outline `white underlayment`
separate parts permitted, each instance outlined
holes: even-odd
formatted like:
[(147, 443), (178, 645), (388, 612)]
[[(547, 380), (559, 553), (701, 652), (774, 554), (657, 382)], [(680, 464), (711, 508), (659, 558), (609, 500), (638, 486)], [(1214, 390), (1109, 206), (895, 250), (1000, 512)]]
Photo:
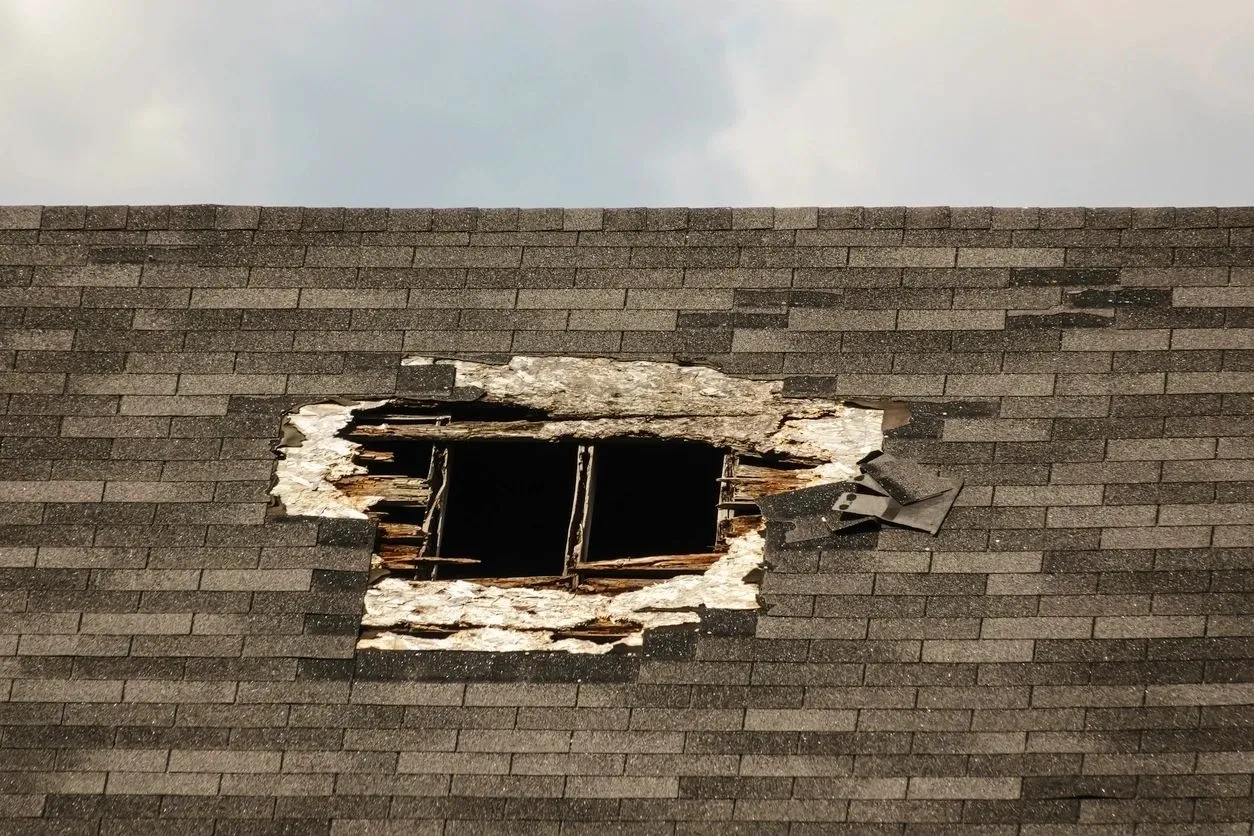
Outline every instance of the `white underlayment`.
[(351, 497), (338, 490), (333, 483), (347, 476), (365, 473), (365, 468), (352, 462), (351, 457), (359, 445), (337, 436), (350, 422), (354, 412), (383, 405), (387, 401), (365, 401), (347, 405), (328, 403), (308, 405), (286, 416), (286, 423), (300, 432), (305, 437), (298, 445), (279, 447), (282, 457), (276, 464), (276, 483), (270, 493), (282, 502), (288, 514), (295, 515), (346, 518), (366, 518), (365, 510), (382, 497)]
[[(637, 361), (623, 362), (598, 358), (514, 358), (505, 366), (456, 361), (457, 385), (482, 387), (485, 400), (538, 408), (562, 423), (541, 436), (594, 438), (630, 433), (686, 438), (758, 453), (773, 453), (815, 460), (811, 484), (838, 481), (858, 473), (856, 461), (882, 444), (882, 412), (843, 406), (829, 400), (781, 398), (782, 382), (738, 379), (709, 368)], [(463, 627), (455, 634), (438, 640), (388, 632), (359, 642), (359, 647), (377, 649), (551, 650), (603, 654), (616, 644), (640, 645), (644, 629), (699, 621), (698, 608), (755, 609), (758, 586), (743, 580), (762, 565), (764, 541), (756, 530), (730, 540), (728, 553), (703, 574), (675, 577), (633, 592), (616, 595), (576, 594), (567, 591), (485, 586), (466, 581), (414, 581), (388, 577), (366, 591), (363, 626), (375, 628), (413, 624)], [(366, 472), (350, 460), (357, 445), (337, 437), (357, 410), (381, 406), (384, 400), (347, 405), (321, 404), (304, 407), (287, 420), (305, 436), (299, 446), (283, 447), (274, 493), (291, 514), (361, 518), (378, 497), (347, 497), (332, 484), (345, 476)], [(613, 644), (573, 639), (553, 640), (549, 632), (601, 620), (640, 624), (640, 630)], [(404, 364), (430, 364), (431, 357), (406, 358)]]

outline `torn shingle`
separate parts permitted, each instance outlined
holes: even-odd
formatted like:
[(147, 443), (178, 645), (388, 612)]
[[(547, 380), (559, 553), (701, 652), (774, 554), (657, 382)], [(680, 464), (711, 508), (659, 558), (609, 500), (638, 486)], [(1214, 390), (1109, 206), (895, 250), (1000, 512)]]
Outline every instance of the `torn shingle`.
[(924, 531), (936, 535), (962, 487), (959, 482), (955, 487), (937, 495), (921, 501), (898, 507), (894, 515), (886, 520), (895, 524)]
[(772, 495), (759, 497), (756, 502), (759, 508), (768, 519), (782, 519), (793, 520), (827, 513), (842, 495), (853, 490), (855, 486), (851, 481), (834, 482)]
[(873, 458), (864, 459), (862, 465), (864, 472), (877, 482), (897, 503), (906, 504), (923, 500), (944, 492), (952, 487), (951, 481), (940, 477), (934, 471), (912, 462), (902, 460), (888, 454), (882, 454)]
[(816, 515), (797, 518), (792, 521), (792, 527), (785, 532), (784, 537), (785, 542), (790, 544), (801, 542), (807, 542), (826, 538), (830, 535), (829, 518), (835, 518), (836, 514)]

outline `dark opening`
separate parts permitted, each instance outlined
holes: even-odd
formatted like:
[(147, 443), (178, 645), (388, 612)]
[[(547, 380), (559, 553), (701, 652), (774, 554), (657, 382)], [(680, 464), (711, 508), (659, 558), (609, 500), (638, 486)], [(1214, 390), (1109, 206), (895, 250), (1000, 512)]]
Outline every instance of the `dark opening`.
[(706, 444), (682, 441), (625, 440), (597, 443), (593, 473), (593, 502), (586, 560), (594, 560), (661, 555), (709, 553), (715, 550), (719, 485), (725, 451)]
[(439, 577), (518, 577), (563, 574), (566, 537), (575, 490), (577, 444), (569, 443), (519, 441), (456, 442), (448, 445), (448, 480), (438, 556), (479, 559), (481, 564), (465, 566), (440, 566)]
[(428, 478), (433, 454), (434, 444), (430, 441), (415, 439), (408, 439), (386, 445), (376, 445), (376, 449), (384, 450), (391, 454), (392, 461), (373, 463), (368, 467), (372, 474), (401, 474), (421, 478)]

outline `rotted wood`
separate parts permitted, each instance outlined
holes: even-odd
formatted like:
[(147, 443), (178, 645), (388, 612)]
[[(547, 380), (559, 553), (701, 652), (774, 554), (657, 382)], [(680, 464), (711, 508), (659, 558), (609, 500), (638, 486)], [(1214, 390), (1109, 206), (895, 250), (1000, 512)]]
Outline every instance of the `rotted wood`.
[(460, 579), (477, 585), (505, 588), (564, 589), (570, 589), (570, 578), (563, 576), (533, 576), (531, 577), (471, 577)]
[(719, 551), (726, 548), (725, 528), (723, 523), (734, 515), (734, 509), (738, 506), (735, 501), (736, 485), (730, 480), (734, 478), (739, 456), (729, 449), (724, 453), (720, 475), (718, 482), (718, 498), (714, 534), (714, 548)]
[[(422, 548), (422, 555), (432, 555), (438, 552), (438, 542), (443, 526), (443, 507), (448, 487), (449, 460), (448, 451), (441, 447), (433, 447), (431, 465), (429, 471), (429, 486), (431, 493), (428, 508), (422, 523), (425, 538)], [(436, 579), (437, 571), (433, 569), (432, 579)]]
[(381, 496), (385, 501), (400, 502), (417, 505), (426, 505), (430, 502), (431, 494), (430, 482), (426, 479), (406, 476), (348, 476), (334, 483), (338, 489), (350, 496)]
[(732, 476), (723, 479), (733, 485), (732, 498), (722, 500), (740, 504), (753, 503), (758, 497), (795, 490), (809, 485), (813, 479), (811, 469), (792, 463), (781, 462), (777, 467), (762, 459), (749, 459), (742, 456), (738, 460)]
[(449, 440), (495, 438), (538, 438), (545, 427), (551, 427), (562, 422), (492, 421), (437, 424), (409, 424), (363, 425), (356, 427), (343, 436), (350, 440), (366, 443), (380, 439), (401, 439), (410, 438), (428, 440)]
[(688, 574), (701, 574), (725, 554), (717, 553), (654, 556), (583, 562), (576, 564), (575, 569), (579, 575), (598, 576), (632, 574), (655, 574), (669, 576)]
[(563, 574), (572, 577), (572, 586), (578, 586), (579, 580), (576, 567), (583, 559), (587, 552), (588, 544), (588, 535), (594, 498), (594, 469), (596, 465), (595, 447), (588, 445), (580, 445), (578, 449), (575, 488), (563, 557)]
[(469, 628), (462, 626), (429, 625), (421, 624), (401, 624), (382, 628), (375, 628), (363, 629), (360, 634), (361, 639), (376, 639), (386, 633), (410, 636), (418, 638), (443, 639)]
[(370, 415), (373, 424), (422, 424), (426, 425), (437, 424), (446, 424), (452, 420), (452, 416), (448, 414), (424, 414), (408, 412), (387, 412)]
[(730, 539), (763, 529), (765, 519), (759, 514), (745, 515), (730, 518), (720, 523), (725, 538)]
[(577, 639), (596, 642), (605, 642), (616, 641), (638, 632), (643, 627), (639, 623), (603, 621), (585, 624), (563, 629), (557, 629), (550, 632), (553, 639)]
[(648, 578), (584, 577), (574, 590), (575, 594), (590, 594), (615, 595), (640, 590), (666, 580), (664, 577), (656, 578)]
[(401, 571), (408, 570), (423, 570), (442, 565), (455, 566), (472, 566), (481, 564), (480, 560), (469, 558), (424, 557), (413, 554), (396, 554), (384, 549), (379, 555), (379, 562), (382, 567), (391, 570)]
[(426, 534), (421, 525), (415, 523), (399, 522), (384, 519), (378, 523), (380, 539), (383, 541), (398, 544), (420, 544), (425, 542)]

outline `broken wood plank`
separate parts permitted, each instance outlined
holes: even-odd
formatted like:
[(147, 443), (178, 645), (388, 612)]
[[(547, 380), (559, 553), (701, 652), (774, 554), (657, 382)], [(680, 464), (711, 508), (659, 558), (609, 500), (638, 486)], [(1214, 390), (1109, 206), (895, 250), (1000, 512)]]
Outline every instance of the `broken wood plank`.
[(813, 472), (804, 465), (791, 461), (771, 462), (764, 459), (739, 456), (733, 474), (723, 480), (733, 485), (732, 500), (738, 502), (752, 502), (762, 496), (791, 491), (808, 486), (813, 480)]
[(430, 414), (388, 412), (371, 416), (371, 424), (375, 425), (382, 424), (421, 424), (426, 425), (447, 423), (452, 420), (452, 416), (447, 414), (434, 415)]
[(461, 565), (472, 566), (481, 564), (480, 560), (468, 558), (449, 558), (412, 555), (397, 555), (385, 553), (380, 555), (380, 564), (389, 569), (398, 569), (427, 568), (440, 565)]
[(517, 588), (528, 587), (537, 589), (554, 588), (570, 589), (572, 579), (568, 576), (534, 576), (530, 577), (472, 577), (459, 579), (474, 584), (504, 588)]
[(426, 535), (420, 524), (385, 520), (379, 522), (378, 526), (380, 535), (383, 539), (400, 542), (411, 540), (420, 542), (425, 539)]
[[(443, 528), (444, 504), (448, 489), (449, 459), (448, 450), (436, 444), (433, 448), (429, 471), (431, 482), (432, 495), (422, 523), (426, 538), (422, 547), (422, 554), (438, 554), (438, 545)], [(433, 571), (434, 580), (438, 570)]]
[(666, 577), (650, 578), (639, 577), (633, 578), (599, 577), (588, 577), (582, 579), (574, 591), (577, 594), (594, 594), (615, 595), (646, 588), (657, 583), (665, 581)]
[(650, 574), (664, 574), (668, 576), (680, 574), (701, 574), (725, 554), (722, 552), (698, 554), (653, 556), (596, 561), (587, 561), (576, 564), (575, 571), (581, 575)]
[(484, 421), (478, 422), (435, 424), (414, 424), (402, 423), (382, 425), (360, 425), (346, 433), (344, 437), (350, 440), (366, 442), (382, 439), (408, 438), (446, 440), (504, 437), (538, 437), (545, 426), (552, 426), (560, 422), (504, 421)]
[(724, 537), (729, 538), (734, 538), (751, 532), (760, 530), (765, 524), (764, 518), (759, 514), (736, 516), (724, 521), (720, 524), (725, 528)]
[(594, 445), (581, 444), (578, 448), (576, 470), (575, 487), (563, 558), (563, 574), (572, 575), (575, 571), (575, 566), (582, 561), (587, 551), (588, 543), (588, 534), (594, 498), (594, 483), (593, 473), (596, 461)]
[(360, 638), (376, 638), (385, 633), (412, 636), (418, 638), (440, 639), (449, 637), (467, 628), (466, 626), (456, 625), (436, 625), (407, 623), (390, 626), (386, 628), (373, 628), (361, 631)]
[(430, 484), (427, 479), (407, 476), (349, 476), (335, 482), (335, 486), (345, 494), (351, 496), (381, 496), (387, 501), (424, 505), (430, 501)]

